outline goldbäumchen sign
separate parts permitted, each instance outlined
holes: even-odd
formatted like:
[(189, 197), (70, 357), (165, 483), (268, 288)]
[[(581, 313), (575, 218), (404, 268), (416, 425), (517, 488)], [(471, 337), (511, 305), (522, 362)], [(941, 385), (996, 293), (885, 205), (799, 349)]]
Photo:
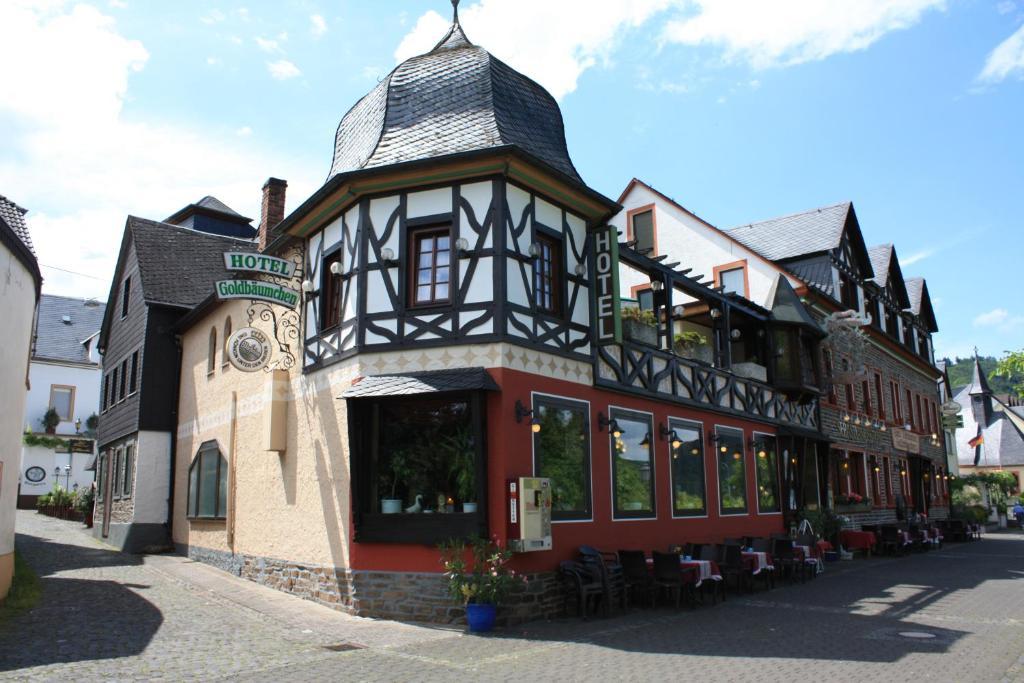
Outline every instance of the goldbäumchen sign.
[(247, 299), (258, 300), (294, 308), (299, 301), (299, 294), (296, 290), (273, 283), (255, 280), (224, 280), (216, 282), (216, 291), (219, 299), (223, 300), (234, 299)]

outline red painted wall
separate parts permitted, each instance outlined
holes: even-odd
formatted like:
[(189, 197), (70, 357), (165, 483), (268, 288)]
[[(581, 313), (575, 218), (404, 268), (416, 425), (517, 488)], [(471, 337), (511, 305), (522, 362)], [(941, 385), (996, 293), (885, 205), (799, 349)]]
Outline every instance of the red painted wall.
[[(665, 550), (669, 545), (690, 542), (720, 542), (724, 537), (764, 536), (784, 530), (781, 513), (760, 515), (756, 511), (756, 478), (754, 456), (746, 447), (748, 515), (721, 517), (718, 512), (717, 462), (713, 443), (705, 439), (705, 464), (708, 517), (672, 519), (669, 442), (659, 437), (655, 440), (656, 520), (612, 521), (610, 438), (607, 431), (598, 431), (598, 412), (608, 414), (610, 406), (652, 413), (656, 437), (659, 423), (667, 424), (670, 417), (702, 422), (705, 435), (717, 425), (743, 429), (745, 445), (755, 432), (773, 434), (776, 429), (768, 425), (604, 390), (518, 371), (498, 368), (488, 370), (502, 389), (489, 395), (487, 403), (488, 475), (488, 508), (491, 533), (505, 543), (508, 512), (506, 480), (533, 475), (533, 434), (527, 421), (516, 423), (514, 406), (517, 399), (530, 406), (534, 392), (590, 402), (592, 499), (593, 522), (554, 522), (553, 527), (553, 550), (517, 555), (513, 565), (520, 571), (545, 571), (554, 569), (561, 560), (575, 558), (578, 546), (585, 544), (608, 550), (628, 549)], [(352, 543), (352, 568), (392, 571), (440, 571), (437, 549), (420, 546)]]

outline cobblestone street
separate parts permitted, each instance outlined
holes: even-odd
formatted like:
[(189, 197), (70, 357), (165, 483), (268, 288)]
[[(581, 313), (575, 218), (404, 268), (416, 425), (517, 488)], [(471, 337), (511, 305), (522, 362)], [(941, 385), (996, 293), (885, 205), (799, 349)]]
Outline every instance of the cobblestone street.
[[(139, 557), (113, 552), (86, 535), (79, 525), (19, 511), (17, 547), (42, 579), (44, 593), (39, 607), (0, 627), (0, 678), (7, 680), (463, 680), (697, 679), (744, 681), (810, 679), (836, 681), (870, 680), (1024, 681), (1024, 534), (988, 535), (983, 541), (898, 559), (878, 558), (830, 565), (825, 575), (805, 585), (787, 585), (691, 611), (635, 610), (624, 616), (582, 622), (569, 619), (514, 628), (489, 637), (465, 636), (460, 630), (353, 618), (174, 556)], [(899, 635), (910, 630), (934, 636), (920, 640)]]

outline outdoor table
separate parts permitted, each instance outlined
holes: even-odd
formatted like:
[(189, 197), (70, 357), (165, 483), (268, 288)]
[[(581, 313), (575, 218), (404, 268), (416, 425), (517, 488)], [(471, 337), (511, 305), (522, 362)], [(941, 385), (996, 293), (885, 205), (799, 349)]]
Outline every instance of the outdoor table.
[(840, 542), (843, 547), (850, 551), (859, 550), (865, 550), (870, 555), (876, 543), (875, 534), (871, 532), (848, 530), (840, 531)]
[(771, 555), (765, 552), (754, 552), (742, 551), (742, 557), (745, 565), (750, 568), (753, 575), (757, 575), (763, 570), (774, 570)]
[(815, 573), (822, 573), (824, 569), (821, 557), (821, 550), (816, 546), (817, 553), (812, 552), (811, 546), (801, 545), (794, 544), (794, 551), (796, 555), (804, 564), (815, 566)]
[(695, 586), (699, 588), (705, 580), (722, 581), (721, 573), (717, 563), (713, 561), (695, 560), (686, 560), (681, 555), (680, 564), (684, 569), (697, 569), (697, 577)]

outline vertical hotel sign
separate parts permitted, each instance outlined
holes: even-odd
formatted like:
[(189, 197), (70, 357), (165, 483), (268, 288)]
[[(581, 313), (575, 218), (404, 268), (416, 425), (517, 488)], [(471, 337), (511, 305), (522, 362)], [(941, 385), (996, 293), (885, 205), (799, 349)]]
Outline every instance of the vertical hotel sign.
[(608, 224), (593, 233), (594, 245), (594, 274), (596, 289), (596, 306), (597, 340), (598, 344), (621, 343), (622, 338), (621, 327), (619, 277), (618, 229)]

